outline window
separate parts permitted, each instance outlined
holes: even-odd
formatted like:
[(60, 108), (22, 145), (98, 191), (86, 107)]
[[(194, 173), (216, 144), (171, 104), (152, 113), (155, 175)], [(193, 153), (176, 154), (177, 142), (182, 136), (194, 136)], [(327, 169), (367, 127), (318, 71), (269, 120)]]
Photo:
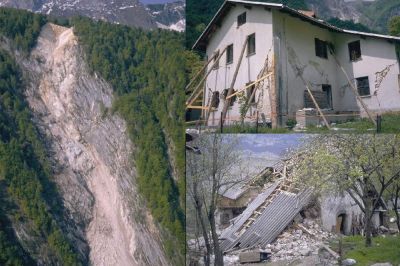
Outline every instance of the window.
[(324, 84), (323, 86), (322, 84), (322, 90), (326, 95), (326, 108), (331, 109), (332, 109), (333, 106), (332, 101), (332, 90), (331, 85)]
[(218, 91), (214, 91), (211, 99), (211, 107), (214, 108), (218, 108), (220, 101), (219, 97), (219, 93)]
[(239, 27), (244, 24), (246, 23), (246, 12), (245, 12), (241, 14), (237, 17), (237, 27)]
[(367, 77), (361, 77), (356, 79), (357, 83), (357, 87), (359, 95), (362, 96), (368, 96), (370, 95), (369, 78)]
[(361, 52), (360, 41), (356, 41), (348, 44), (349, 51), (350, 61), (357, 61), (361, 59)]
[[(247, 101), (249, 100), (255, 89), (255, 84), (253, 84), (253, 85), (249, 87), (246, 89), (246, 93)], [(256, 102), (255, 99), (256, 98), (254, 94), (254, 97), (251, 99), (250, 104), (254, 104)], [(247, 83), (246, 86), (247, 86), (252, 83), (254, 82), (249, 82), (251, 83)]]
[[(236, 96), (236, 95), (230, 98), (230, 107), (232, 107), (233, 106), (235, 102), (237, 97)], [(232, 94), (235, 94), (236, 92), (237, 91), (233, 90)]]
[(315, 46), (316, 56), (323, 58), (328, 58), (327, 47), (327, 43), (324, 41), (320, 40), (316, 38), (315, 39)]
[(215, 69), (219, 68), (219, 59), (218, 61), (219, 55), (219, 50), (213, 54), (215, 55), (215, 56), (213, 60), (213, 67), (214, 65), (213, 69)]
[[(236, 100), (236, 95), (230, 98), (230, 105), (229, 105), (230, 107), (234, 105), (234, 103)], [(222, 97), (220, 98), (226, 99), (228, 93), (228, 89), (224, 89), (223, 94), (222, 92)], [(237, 91), (233, 90), (232, 94), (233, 94)]]
[(232, 44), (228, 46), (227, 49), (226, 60), (226, 64), (231, 64), (233, 61), (233, 44)]
[[(332, 109), (332, 90), (331, 85), (326, 84), (322, 84), (324, 85), (321, 85), (321, 90), (312, 91), (312, 94), (319, 107), (322, 109)], [(304, 107), (307, 108), (316, 108), (315, 104), (308, 91), (306, 89), (304, 92)]]
[(256, 46), (255, 37), (255, 33), (254, 33), (250, 35), (249, 34), (247, 41), (247, 56), (252, 55), (256, 53)]

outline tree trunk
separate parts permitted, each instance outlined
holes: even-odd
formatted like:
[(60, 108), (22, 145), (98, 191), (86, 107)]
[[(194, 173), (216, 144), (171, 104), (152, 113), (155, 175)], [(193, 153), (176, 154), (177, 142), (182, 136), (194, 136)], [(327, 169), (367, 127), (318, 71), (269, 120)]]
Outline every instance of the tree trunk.
[(204, 257), (204, 262), (205, 266), (211, 266), (210, 255), (212, 252), (212, 250), (208, 236), (207, 228), (202, 214), (202, 204), (198, 194), (197, 188), (197, 184), (193, 184), (194, 196), (194, 203), (196, 211), (197, 216), (200, 223), (202, 234), (203, 236), (206, 249), (206, 253)]
[(396, 185), (395, 199), (394, 202), (394, 209), (396, 217), (396, 223), (399, 231), (400, 233), (400, 215), (398, 211), (399, 205), (398, 207), (399, 202), (400, 192), (400, 185)]
[(372, 203), (370, 198), (368, 197), (364, 200), (365, 204), (365, 216), (364, 218), (365, 222), (364, 226), (365, 232), (365, 238), (366, 236), (365, 243), (366, 247), (370, 247), (372, 244), (372, 212), (373, 214), (372, 207)]
[(214, 217), (215, 210), (215, 206), (211, 206), (210, 211), (209, 219), (211, 230), (212, 237), (214, 250), (215, 260), (214, 266), (223, 266), (223, 255), (221, 249), (220, 251), (219, 240), (218, 235), (216, 231), (215, 216)]

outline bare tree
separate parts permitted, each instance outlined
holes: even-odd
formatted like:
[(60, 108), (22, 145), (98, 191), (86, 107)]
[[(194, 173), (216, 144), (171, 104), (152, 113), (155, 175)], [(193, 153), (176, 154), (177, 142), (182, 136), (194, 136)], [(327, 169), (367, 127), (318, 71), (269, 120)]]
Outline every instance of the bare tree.
[(211, 264), (211, 253), (215, 256), (214, 264), (218, 266), (223, 265), (223, 255), (219, 243), (215, 216), (219, 194), (223, 192), (239, 182), (242, 182), (246, 172), (241, 168), (241, 156), (237, 149), (237, 139), (231, 135), (209, 134), (204, 134), (197, 139), (195, 144), (201, 150), (201, 154), (187, 153), (187, 171), (187, 192), (195, 211), (196, 219), (199, 225), (204, 241), (206, 252), (204, 258), (204, 262), (206, 266)]
[(400, 136), (392, 135), (369, 135), (344, 134), (340, 135), (323, 135), (317, 136), (298, 153), (302, 155), (297, 157), (295, 175), (299, 183), (313, 186), (316, 190), (321, 192), (328, 191), (344, 192), (348, 193), (364, 214), (364, 229), (366, 237), (366, 246), (371, 246), (372, 242), (372, 219), (374, 212), (378, 208), (384, 194), (400, 177)]

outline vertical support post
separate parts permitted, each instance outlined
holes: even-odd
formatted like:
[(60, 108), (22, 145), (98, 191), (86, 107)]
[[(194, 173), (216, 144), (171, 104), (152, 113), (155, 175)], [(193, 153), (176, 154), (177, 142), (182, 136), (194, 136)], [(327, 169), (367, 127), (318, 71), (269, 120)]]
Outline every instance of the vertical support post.
[(256, 133), (258, 133), (258, 128), (259, 124), (258, 126), (259, 111), (257, 111), (256, 114)]
[(220, 132), (222, 135), (223, 131), (223, 112), (221, 112), (220, 119)]
[(382, 129), (382, 119), (381, 115), (377, 115), (376, 125), (377, 129), (377, 133), (381, 133)]
[(222, 114), (223, 120), (222, 118), (221, 122), (224, 122), (224, 120), (232, 99), (228, 97), (233, 93), (234, 87), (239, 70), (245, 51), (247, 46), (248, 38), (247, 36), (243, 45), (235, 70), (230, 86), (227, 93), (227, 100), (225, 100)]

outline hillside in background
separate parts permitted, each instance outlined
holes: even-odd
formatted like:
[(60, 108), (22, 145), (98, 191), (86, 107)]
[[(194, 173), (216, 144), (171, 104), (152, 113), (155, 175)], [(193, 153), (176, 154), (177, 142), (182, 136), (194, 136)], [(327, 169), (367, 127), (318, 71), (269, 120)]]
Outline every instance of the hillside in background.
[(69, 18), (75, 16), (85, 16), (97, 20), (101, 20), (118, 24), (139, 27), (146, 29), (153, 29), (157, 27), (165, 28), (179, 31), (183, 31), (185, 26), (184, 14), (185, 5), (184, 1), (150, 1), (128, 0), (116, 0), (112, 1), (102, 0), (66, 0), (62, 1), (54, 0), (0, 0), (0, 6), (10, 7), (27, 10), (51, 16)]
[(161, 30), (148, 31), (82, 18), (62, 21), (63, 27), (56, 25), (58, 20), (20, 10), (0, 8), (0, 265), (173, 265), (184, 265), (184, 198), (185, 192), (183, 144), (184, 140), (183, 119), (184, 85), (187, 81), (183, 34)]
[(186, 19), (185, 10), (185, 1), (176, 1), (171, 3), (159, 4), (150, 4), (146, 6), (146, 8), (156, 23), (159, 28), (169, 29), (181, 32), (185, 30)]

